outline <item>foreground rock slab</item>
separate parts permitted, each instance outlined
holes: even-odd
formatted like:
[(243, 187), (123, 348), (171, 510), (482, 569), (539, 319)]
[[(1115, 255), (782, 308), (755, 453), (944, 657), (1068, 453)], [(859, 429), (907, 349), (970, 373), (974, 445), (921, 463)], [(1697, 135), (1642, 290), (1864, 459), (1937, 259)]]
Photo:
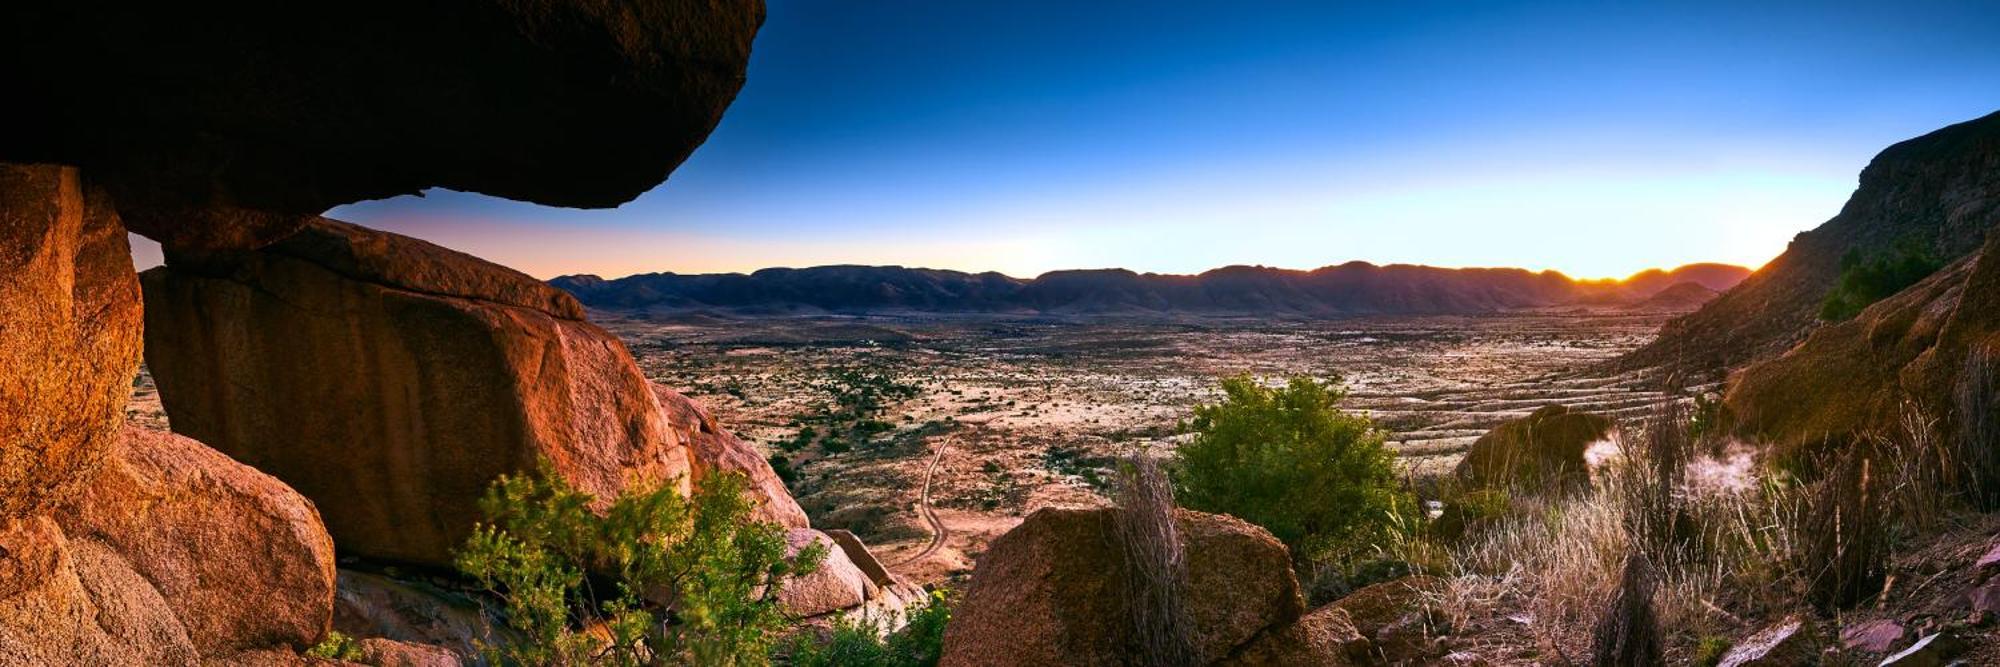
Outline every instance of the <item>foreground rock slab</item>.
[[(1042, 509), (991, 544), (947, 627), (942, 664), (949, 666), (1043, 664), (1125, 665), (1136, 652), (1121, 555), (1107, 536), (1113, 534), (1114, 510)], [(1188, 610), (1197, 662), (1207, 664), (1221, 660), (1265, 632), (1283, 630), (1299, 618), (1305, 608), (1286, 548), (1266, 531), (1230, 517), (1179, 510), (1176, 517), (1189, 559)]]
[(1817, 655), (1818, 650), (1815, 628), (1808, 620), (1795, 616), (1786, 619), (1757, 633), (1733, 646), (1718, 663), (1718, 667), (1776, 667), (1790, 665), (1810, 664)]
[(124, 229), (101, 189), (87, 186), (76, 169), (52, 165), (0, 164), (0, 523), (54, 508), (74, 496), (113, 441), (139, 360), (140, 305)]
[(480, 518), (476, 503), (494, 477), (532, 470), (542, 461), (575, 488), (602, 498), (614, 497), (631, 485), (687, 483), (691, 463), (639, 369), (618, 339), (586, 321), (574, 299), (521, 273), (414, 239), (322, 219), (297, 234), (255, 252), (168, 254), (168, 265), (145, 272), (148, 365), (173, 428), (284, 480), (316, 502), (329, 530), (347, 553), (393, 561), (449, 567), (451, 554)]

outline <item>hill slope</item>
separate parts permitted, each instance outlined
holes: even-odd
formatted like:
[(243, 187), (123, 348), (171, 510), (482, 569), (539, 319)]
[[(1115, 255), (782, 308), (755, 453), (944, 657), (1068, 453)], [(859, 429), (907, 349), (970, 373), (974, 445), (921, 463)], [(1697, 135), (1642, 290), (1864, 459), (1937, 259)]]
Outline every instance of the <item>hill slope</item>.
[(2000, 112), (1895, 144), (1878, 154), (1860, 174), (1859, 187), (1836, 216), (1814, 229), (1797, 236), (1782, 255), (1699, 310), (1668, 323), (1657, 340), (1614, 363), (1621, 369), (1668, 365), (1699, 371), (1726, 369), (1778, 355), (1804, 339), (1819, 325), (1816, 314), (1821, 300), (1838, 279), (1840, 258), (1851, 248), (1866, 253), (1882, 253), (1904, 238), (1920, 243), (1947, 262), (1966, 256), (1981, 246), (1986, 230), (2000, 220)]
[(1563, 305), (1638, 303), (1678, 285), (1693, 284), (1709, 289), (1725, 289), (1749, 273), (1745, 268), (1701, 263), (1670, 271), (1647, 271), (1624, 281), (1577, 281), (1555, 272), (1505, 268), (1449, 269), (1409, 265), (1380, 266), (1354, 262), (1307, 271), (1245, 266), (1224, 267), (1195, 275), (1143, 274), (1121, 269), (1057, 271), (1027, 281), (998, 274), (871, 266), (830, 266), (799, 269), (767, 269), (748, 274), (645, 274), (612, 280), (586, 275), (560, 277), (551, 281), (589, 306), (605, 308), (776, 310), (1054, 313), (1059, 314), (1205, 314), (1331, 316), (1357, 314), (1466, 314)]

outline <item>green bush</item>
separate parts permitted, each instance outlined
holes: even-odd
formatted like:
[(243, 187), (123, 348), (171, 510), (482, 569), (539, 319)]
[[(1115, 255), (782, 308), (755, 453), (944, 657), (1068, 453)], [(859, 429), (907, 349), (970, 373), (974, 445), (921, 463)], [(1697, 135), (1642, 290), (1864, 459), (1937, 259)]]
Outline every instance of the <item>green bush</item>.
[(1414, 511), (1414, 502), (1399, 487), (1392, 453), (1384, 446), (1383, 435), (1366, 417), (1347, 414), (1337, 407), (1346, 394), (1338, 385), (1297, 376), (1280, 388), (1264, 387), (1245, 375), (1223, 380), (1222, 402), (1195, 407), (1192, 419), (1182, 427), (1194, 437), (1177, 449), (1173, 465), (1177, 499), (1184, 508), (1232, 515), (1268, 529), (1304, 563), (1347, 563), (1383, 544), (1396, 526), (1412, 524), (1404, 514)]
[(885, 637), (873, 622), (841, 620), (835, 623), (830, 634), (823, 638), (804, 633), (794, 639), (787, 649), (793, 667), (932, 667), (940, 661), (944, 631), (950, 616), (947, 592), (934, 590), (926, 601), (907, 609), (907, 626)]
[(329, 631), (325, 638), (320, 642), (307, 650), (304, 655), (308, 657), (347, 661), (352, 662), (360, 660), (363, 656), (361, 648), (357, 640), (352, 637), (337, 631)]
[[(749, 519), (752, 506), (740, 475), (719, 475), (708, 478), (687, 499), (670, 484), (627, 492), (601, 511), (592, 510), (593, 498), (545, 471), (538, 475), (502, 476), (479, 503), (490, 521), (478, 525), (456, 558), (456, 565), (504, 603), (508, 623), (521, 639), (485, 648), (488, 662), (516, 665), (736, 665), (765, 663), (776, 634), (788, 621), (775, 600), (786, 578), (812, 572), (826, 555), (824, 547), (811, 546), (789, 559), (782, 527)], [(671, 607), (653, 601), (673, 600)]]
[(1896, 244), (1886, 255), (1871, 259), (1865, 258), (1858, 248), (1850, 249), (1840, 261), (1841, 273), (1835, 287), (1824, 297), (1819, 318), (1828, 321), (1841, 321), (1852, 318), (1868, 306), (1913, 285), (1941, 268), (1944, 264), (1918, 243), (1906, 240)]

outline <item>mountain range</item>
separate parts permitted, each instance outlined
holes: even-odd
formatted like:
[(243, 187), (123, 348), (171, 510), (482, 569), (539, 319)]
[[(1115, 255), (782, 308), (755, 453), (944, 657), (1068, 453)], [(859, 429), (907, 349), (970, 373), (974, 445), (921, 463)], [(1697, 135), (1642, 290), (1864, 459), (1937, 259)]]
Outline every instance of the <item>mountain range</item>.
[(1313, 317), (1373, 314), (1473, 314), (1558, 306), (1597, 306), (1686, 310), (1744, 280), (1751, 272), (1739, 266), (1706, 263), (1642, 272), (1622, 280), (1576, 280), (1557, 272), (1507, 268), (1448, 268), (1351, 262), (1308, 271), (1254, 266), (1228, 266), (1193, 275), (1140, 273), (1122, 269), (1065, 270), (1023, 280), (993, 272), (975, 273), (894, 266), (832, 266), (764, 269), (751, 273), (698, 274), (650, 273), (609, 280), (593, 275), (566, 275), (549, 281), (593, 308), (746, 312), (949, 312), (972, 313), (1273, 315)]

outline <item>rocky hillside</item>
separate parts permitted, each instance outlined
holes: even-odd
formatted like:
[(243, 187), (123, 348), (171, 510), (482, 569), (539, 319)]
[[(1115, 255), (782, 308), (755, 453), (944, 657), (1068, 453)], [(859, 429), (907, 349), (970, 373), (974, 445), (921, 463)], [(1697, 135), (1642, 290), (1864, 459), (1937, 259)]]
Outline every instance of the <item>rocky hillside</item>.
[(1986, 231), (2000, 221), (2000, 112), (1974, 120), (1954, 125), (1887, 147), (1861, 172), (1859, 186), (1838, 215), (1812, 230), (1798, 235), (1783, 254), (1699, 310), (1669, 323), (1656, 341), (1617, 362), (1621, 370), (1671, 364), (1694, 370), (1716, 370), (1778, 355), (1804, 339), (1818, 324), (1817, 309), (1838, 278), (1840, 258), (1852, 248), (1865, 253), (1883, 253), (1899, 242), (1916, 242), (1948, 262), (1965, 256), (1981, 246)]
[(1325, 316), (1360, 314), (1462, 314), (1578, 304), (1636, 304), (1682, 284), (1709, 290), (1726, 290), (1749, 274), (1745, 268), (1715, 264), (1695, 264), (1669, 271), (1649, 270), (1622, 281), (1579, 281), (1549, 270), (1538, 273), (1520, 269), (1458, 269), (1356, 262), (1307, 271), (1245, 266), (1224, 267), (1195, 275), (1143, 274), (1121, 269), (1056, 271), (1026, 281), (990, 272), (980, 274), (889, 266), (830, 266), (801, 269), (767, 269), (748, 274), (645, 274), (612, 280), (586, 275), (559, 277), (551, 283), (598, 308), (629, 309), (867, 312), (874, 311), (1055, 313), (1060, 314), (1143, 314), (1166, 313)]

